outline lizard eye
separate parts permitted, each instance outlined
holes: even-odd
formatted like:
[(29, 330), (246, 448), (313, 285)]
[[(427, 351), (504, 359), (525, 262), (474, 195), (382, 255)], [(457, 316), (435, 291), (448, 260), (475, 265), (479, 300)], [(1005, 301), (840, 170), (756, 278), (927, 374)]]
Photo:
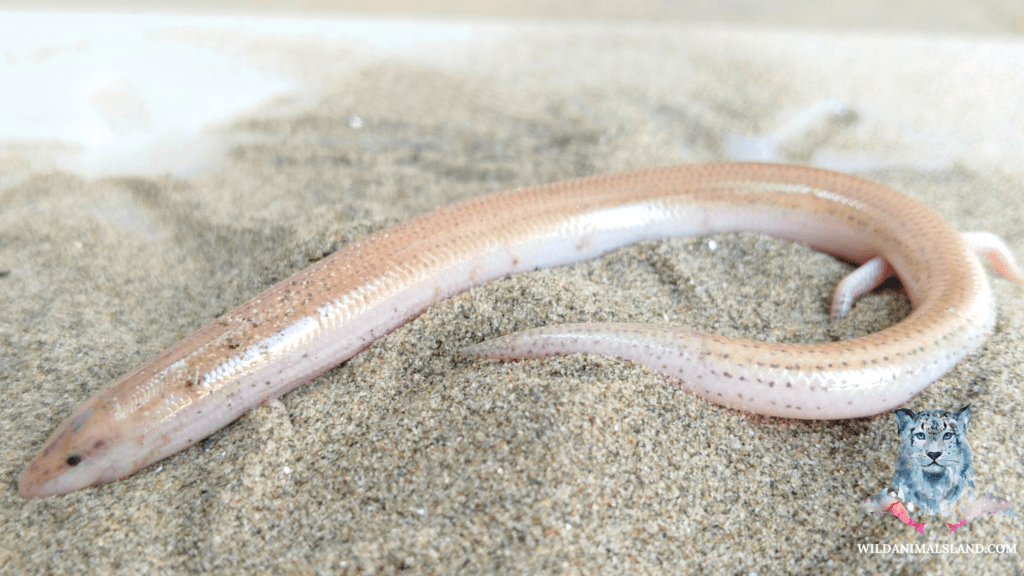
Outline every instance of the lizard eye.
[(72, 453), (67, 457), (66, 462), (68, 465), (73, 467), (78, 465), (81, 461), (81, 456), (77, 453)]

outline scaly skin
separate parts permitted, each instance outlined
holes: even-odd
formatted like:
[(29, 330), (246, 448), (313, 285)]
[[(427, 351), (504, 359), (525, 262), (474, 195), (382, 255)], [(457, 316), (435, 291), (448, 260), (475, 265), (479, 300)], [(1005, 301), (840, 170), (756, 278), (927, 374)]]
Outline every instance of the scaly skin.
[[(625, 325), (554, 327), (479, 345), (468, 353), (510, 358), (578, 352), (610, 353), (642, 362), (681, 381), (684, 387), (713, 402), (758, 413), (809, 419), (850, 418), (875, 414), (897, 407), (943, 374), (981, 342), (994, 325), (994, 308), (986, 276), (969, 242), (926, 207), (883, 186), (854, 177), (802, 167), (765, 164), (708, 164), (638, 171), (524, 188), (478, 197), (442, 207), (359, 240), (262, 293), (94, 395), (59, 426), (20, 477), (19, 490), (26, 497), (54, 495), (121, 478), (201, 440), (260, 403), (275, 398), (338, 365), (436, 303), (479, 284), (508, 275), (588, 259), (643, 239), (749, 230), (801, 242), (861, 264), (879, 256), (899, 275), (916, 309), (905, 320), (877, 333), (848, 341), (809, 345), (768, 344), (660, 327)], [(994, 258), (1004, 276), (1023, 281), (1005, 246), (992, 248), (993, 237), (981, 235), (975, 244)], [(869, 289), (877, 270), (836, 298)]]

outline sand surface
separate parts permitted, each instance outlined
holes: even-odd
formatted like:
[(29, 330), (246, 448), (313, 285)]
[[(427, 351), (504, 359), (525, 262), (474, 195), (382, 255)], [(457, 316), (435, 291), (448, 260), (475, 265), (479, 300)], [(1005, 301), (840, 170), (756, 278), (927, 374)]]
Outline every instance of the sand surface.
[[(318, 100), (284, 114), (252, 113), (217, 129), (236, 143), (219, 165), (189, 176), (87, 178), (59, 170), (27, 171), (16, 150), (6, 154), (0, 198), (0, 413), (0, 574), (276, 573), (727, 573), (1022, 573), (1022, 554), (864, 554), (858, 544), (1020, 545), (1021, 519), (984, 518), (950, 536), (943, 526), (929, 526), (923, 537), (893, 518), (863, 515), (856, 504), (891, 481), (896, 440), (891, 416), (832, 422), (803, 422), (761, 417), (713, 406), (686, 394), (643, 367), (600, 356), (503, 364), (454, 358), (458, 347), (520, 328), (588, 319), (661, 322), (766, 341), (821, 342), (873, 332), (903, 318), (910, 306), (897, 288), (863, 297), (847, 320), (829, 323), (826, 300), (849, 266), (804, 247), (747, 234), (681, 240), (635, 245), (594, 261), (494, 282), (439, 305), (338, 368), (283, 398), (283, 408), (260, 407), (198, 445), (124, 480), (58, 497), (28, 501), (16, 494), (17, 476), (56, 425), (93, 392), (265, 288), (354, 239), (435, 206), (491, 191), (625, 169), (693, 162), (756, 159), (818, 165), (882, 181), (930, 206), (962, 230), (986, 229), (1004, 237), (1018, 256), (1024, 255), (1023, 79), (1024, 42), (1010, 37), (972, 38), (653, 24), (479, 24), (471, 40), (442, 52), (360, 61), (328, 79)], [(908, 405), (914, 409), (972, 407), (971, 441), (980, 490), (1023, 505), (1021, 387), (1024, 383), (1024, 288), (993, 278), (1000, 323), (985, 345)], [(334, 50), (321, 58), (346, 58), (352, 51)]]

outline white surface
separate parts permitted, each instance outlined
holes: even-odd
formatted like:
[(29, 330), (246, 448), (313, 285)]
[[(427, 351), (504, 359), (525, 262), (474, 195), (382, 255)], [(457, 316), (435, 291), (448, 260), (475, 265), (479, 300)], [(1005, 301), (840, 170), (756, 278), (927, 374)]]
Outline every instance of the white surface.
[[(297, 18), (80, 13), (0, 12), (0, 94), (0, 155), (17, 155), (37, 169), (57, 166), (87, 175), (189, 173), (213, 161), (226, 142), (216, 128), (245, 112), (276, 106), (277, 111), (308, 101), (322, 87), (319, 82), (384, 54), (392, 56), (430, 52), (432, 44), (456, 45), (471, 32), (468, 26)], [(26, 163), (7, 163), (25, 169)]]
[[(451, 71), (486, 75), (505, 87), (552, 91), (578, 85), (619, 86), (624, 90), (668, 93), (681, 107), (699, 116), (715, 95), (686, 92), (705, 79), (708, 60), (727, 67), (738, 61), (783, 72), (795, 96), (772, 111), (765, 133), (725, 132), (725, 159), (792, 161), (854, 172), (890, 164), (939, 169), (956, 163), (1014, 171), (1024, 170), (1024, 76), (1019, 73), (1024, 57), (1024, 41), (1014, 37), (949, 38), (732, 27), (689, 27), (681, 24), (518, 22), (433, 20), (405, 21), (306, 17), (0, 12), (0, 181), (29, 171), (59, 167), (86, 175), (192, 173), (214, 164), (220, 152), (244, 134), (223, 129), (235, 118), (251, 112), (280, 113), (314, 100), (321, 90), (362, 66), (381, 61), (416, 62)], [(817, 146), (810, 157), (800, 156), (800, 141), (832, 138), (843, 126), (821, 110), (848, 109), (857, 120), (841, 146)], [(658, 51), (666, 58), (649, 58)]]

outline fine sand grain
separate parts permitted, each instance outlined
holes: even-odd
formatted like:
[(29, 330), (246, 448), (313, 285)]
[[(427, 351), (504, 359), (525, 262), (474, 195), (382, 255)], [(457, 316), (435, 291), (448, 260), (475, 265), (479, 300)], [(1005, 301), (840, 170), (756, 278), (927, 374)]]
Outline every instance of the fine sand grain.
[[(436, 57), (368, 63), (334, 79), (318, 103), (284, 116), (251, 115), (223, 130), (247, 142), (232, 148), (220, 166), (190, 177), (84, 179), (65, 172), (37, 172), (0, 188), (0, 420), (4, 441), (0, 446), (0, 574), (279, 573), (758, 573), (1021, 573), (1021, 554), (865, 554), (858, 544), (1020, 545), (1021, 519), (984, 518), (950, 536), (942, 525), (929, 525), (923, 537), (894, 518), (863, 515), (856, 504), (892, 480), (896, 427), (890, 416), (834, 422), (803, 422), (753, 416), (698, 401), (645, 368), (612, 358), (584, 356), (506, 364), (455, 358), (458, 347), (510, 331), (559, 322), (606, 320), (663, 322), (722, 334), (779, 342), (822, 342), (870, 333), (901, 319), (910, 309), (897, 284), (863, 298), (845, 321), (828, 322), (827, 298), (849, 266), (802, 246), (746, 234), (680, 239), (631, 246), (597, 260), (494, 282), (440, 304), (345, 364), (283, 398), (282, 406), (258, 408), (200, 444), (117, 483), (32, 502), (17, 496), (16, 477), (58, 422), (94, 391), (255, 294), (354, 239), (440, 204), (490, 191), (617, 170), (753, 156), (839, 168), (889, 184), (935, 209), (960, 229), (998, 232), (1024, 257), (1024, 180), (1011, 133), (1020, 134), (1019, 42), (782, 32), (659, 25), (523, 25), (497, 40)], [(972, 407), (971, 439), (979, 489), (1023, 506), (1020, 390), (1024, 382), (1023, 288), (993, 278), (1000, 322), (987, 344), (909, 404), (913, 409)]]

